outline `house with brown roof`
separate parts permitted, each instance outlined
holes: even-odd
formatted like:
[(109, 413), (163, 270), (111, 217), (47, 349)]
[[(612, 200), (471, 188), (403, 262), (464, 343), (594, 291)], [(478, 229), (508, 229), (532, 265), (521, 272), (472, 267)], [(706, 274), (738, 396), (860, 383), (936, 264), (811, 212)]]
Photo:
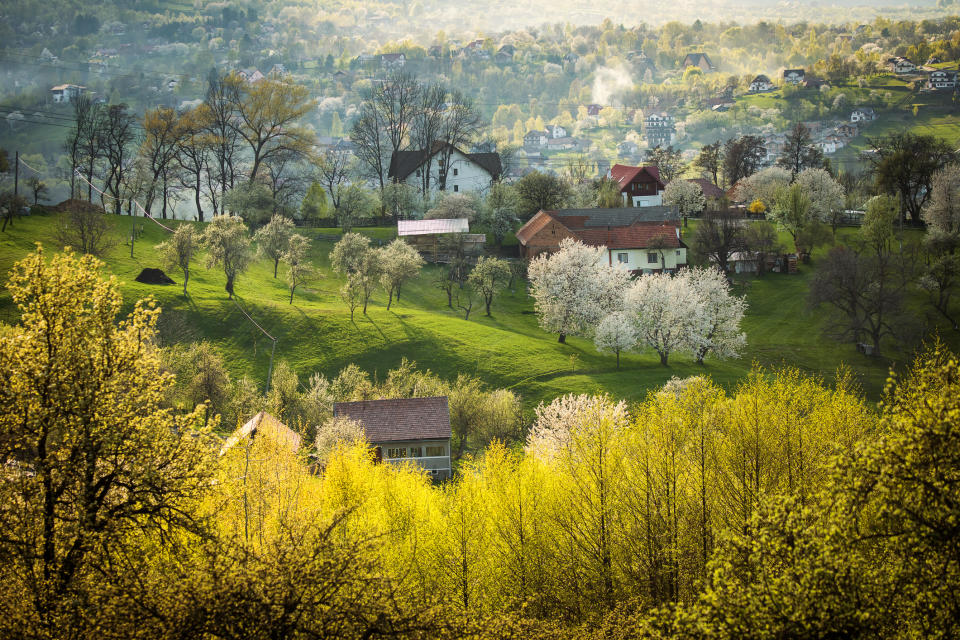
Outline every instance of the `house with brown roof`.
[(681, 66), (685, 69), (690, 66), (695, 66), (700, 68), (704, 74), (716, 71), (716, 67), (715, 67), (707, 54), (703, 52), (688, 53), (684, 59)]
[(662, 194), (666, 186), (661, 179), (658, 168), (654, 166), (632, 166), (616, 164), (608, 171), (608, 177), (618, 182), (623, 200), (623, 206), (630, 207), (637, 207), (658, 206), (662, 205)]
[(687, 264), (687, 248), (681, 238), (679, 214), (675, 206), (652, 206), (643, 208), (577, 209), (540, 211), (516, 233), (523, 257), (532, 258), (542, 253), (551, 253), (558, 250), (561, 241), (567, 238), (578, 240), (589, 246), (606, 248), (609, 264), (619, 264), (636, 273), (648, 273), (665, 270), (670, 271)]
[(269, 413), (261, 411), (234, 432), (225, 442), (220, 451), (220, 456), (224, 455), (236, 446), (252, 442), (257, 438), (268, 438), (281, 448), (295, 454), (299, 450), (301, 443), (301, 436)]
[(489, 189), (492, 183), (500, 178), (502, 171), (501, 159), (498, 153), (466, 153), (445, 143), (440, 142), (435, 144), (431, 152), (420, 150), (409, 150), (394, 152), (391, 158), (388, 176), (393, 182), (403, 182), (423, 192), (424, 172), (429, 172), (430, 191), (436, 189), (440, 184), (440, 176), (442, 153), (449, 148), (450, 159), (445, 182), (447, 192), (461, 193), (466, 191), (482, 193)]
[(695, 178), (693, 179), (687, 179), (687, 181), (700, 187), (703, 194), (708, 203), (716, 206), (721, 200), (725, 199), (726, 195), (724, 191), (707, 179), (701, 178)]
[(452, 436), (447, 396), (438, 397), (377, 400), (333, 403), (333, 417), (345, 417), (359, 422), (363, 427), (367, 441), (373, 446), (378, 460), (393, 464), (415, 464), (428, 471), (434, 479), (445, 479), (451, 476), (450, 441)]

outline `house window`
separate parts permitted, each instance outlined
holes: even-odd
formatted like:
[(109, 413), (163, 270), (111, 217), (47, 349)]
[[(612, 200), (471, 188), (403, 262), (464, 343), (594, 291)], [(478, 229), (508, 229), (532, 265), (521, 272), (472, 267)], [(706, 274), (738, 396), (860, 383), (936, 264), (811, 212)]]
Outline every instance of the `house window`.
[(416, 177), (421, 177), (421, 170), (419, 169), (417, 170), (416, 171)]
[(676, 251), (675, 255), (679, 257), (681, 255), (681, 251), (679, 249), (677, 250)]
[(407, 451), (405, 447), (399, 447), (397, 448), (387, 448), (387, 459), (403, 458), (407, 458)]
[(454, 192), (458, 192), (459, 190), (459, 186), (454, 184), (453, 189)]
[(423, 457), (423, 447), (419, 446), (409, 447), (409, 457)]
[(440, 457), (446, 455), (445, 446), (441, 445), (436, 445), (432, 446), (426, 446), (426, 457)]
[(648, 263), (653, 264), (655, 264), (659, 262), (659, 257), (657, 252), (648, 252)]
[(453, 171), (453, 175), (456, 176), (458, 175), (458, 168), (454, 168)]
[(624, 264), (628, 263), (628, 253), (618, 253), (618, 262), (620, 263), (624, 263)]

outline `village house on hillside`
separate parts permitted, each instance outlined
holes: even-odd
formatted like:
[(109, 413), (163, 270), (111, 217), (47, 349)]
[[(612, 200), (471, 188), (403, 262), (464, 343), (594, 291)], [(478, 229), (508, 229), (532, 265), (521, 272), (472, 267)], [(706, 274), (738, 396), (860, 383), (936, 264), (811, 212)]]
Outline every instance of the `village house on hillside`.
[(768, 76), (762, 74), (756, 76), (752, 81), (748, 90), (752, 93), (759, 93), (772, 91), (776, 88), (769, 78)]
[(667, 146), (673, 143), (676, 131), (674, 117), (664, 112), (655, 112), (647, 115), (644, 121), (644, 133), (650, 148), (654, 148), (658, 146)]
[(539, 254), (557, 251), (561, 241), (567, 238), (578, 240), (589, 246), (606, 248), (610, 265), (619, 264), (636, 273), (668, 272), (687, 264), (687, 248), (681, 239), (680, 221), (677, 207), (656, 206), (642, 209), (630, 208), (576, 209), (540, 211), (516, 233), (524, 258), (532, 258)]
[(64, 84), (55, 86), (50, 89), (51, 96), (54, 103), (71, 103), (81, 96), (86, 94), (86, 87), (72, 84)]
[(806, 79), (805, 69), (785, 69), (783, 72), (783, 78), (784, 84), (803, 85)]
[(685, 69), (690, 66), (695, 66), (700, 68), (703, 73), (710, 73), (716, 71), (716, 67), (715, 67), (706, 53), (700, 52), (690, 53), (686, 55), (681, 66)]
[(609, 171), (607, 177), (615, 180), (619, 183), (624, 207), (639, 207), (658, 206), (662, 205), (662, 194), (666, 186), (660, 178), (659, 169), (654, 166), (644, 166), (640, 167), (616, 164)]
[(871, 122), (876, 119), (876, 114), (873, 108), (867, 107), (859, 107), (852, 110), (850, 118), (850, 123)]
[(437, 142), (430, 153), (423, 151), (399, 151), (392, 154), (388, 177), (395, 182), (402, 182), (422, 191), (423, 172), (429, 170), (430, 190), (439, 189), (440, 183), (440, 160), (437, 156), (449, 148), (451, 156), (445, 185), (446, 191), (455, 193), (466, 192), (484, 192), (498, 179), (503, 171), (499, 153), (466, 153), (445, 143)]
[(886, 66), (895, 74), (899, 75), (915, 73), (917, 70), (917, 65), (905, 57), (899, 56), (888, 58), (885, 62)]
[(363, 427), (366, 439), (374, 448), (377, 459), (390, 464), (416, 464), (428, 472), (434, 479), (441, 480), (451, 476), (450, 440), (452, 434), (447, 396), (422, 398), (392, 399), (333, 403), (333, 417), (344, 417), (359, 422)]
[(927, 83), (927, 88), (934, 90), (951, 90), (956, 89), (958, 73), (956, 70), (936, 69), (930, 73)]

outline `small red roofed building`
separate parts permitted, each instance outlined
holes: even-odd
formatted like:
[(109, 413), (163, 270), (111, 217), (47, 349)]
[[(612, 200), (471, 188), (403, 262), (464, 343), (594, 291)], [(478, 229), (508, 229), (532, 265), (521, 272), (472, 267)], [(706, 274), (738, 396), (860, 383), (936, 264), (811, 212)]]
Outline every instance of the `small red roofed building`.
[(643, 208), (576, 209), (540, 211), (517, 232), (516, 236), (520, 244), (522, 257), (532, 258), (542, 253), (551, 253), (558, 250), (561, 241), (567, 238), (578, 240), (589, 246), (606, 248), (609, 264), (621, 264), (635, 273), (670, 272), (687, 264), (687, 248), (681, 238), (679, 214), (676, 207), (651, 206)]
[(662, 205), (662, 196), (665, 186), (660, 177), (659, 170), (656, 166), (645, 166), (639, 167), (616, 164), (608, 171), (608, 177), (617, 181), (619, 184), (624, 206), (635, 207), (658, 206)]

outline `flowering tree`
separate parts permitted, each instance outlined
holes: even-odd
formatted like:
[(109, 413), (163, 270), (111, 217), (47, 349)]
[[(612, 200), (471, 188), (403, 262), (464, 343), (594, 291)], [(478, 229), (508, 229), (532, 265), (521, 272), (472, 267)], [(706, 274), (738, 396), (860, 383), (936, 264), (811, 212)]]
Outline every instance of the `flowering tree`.
[(696, 269), (682, 272), (679, 277), (685, 280), (695, 293), (696, 305), (694, 316), (695, 322), (690, 338), (690, 345), (697, 363), (702, 363), (705, 356), (709, 353), (721, 358), (735, 357), (746, 341), (745, 334), (741, 332), (739, 326), (746, 308), (745, 299), (731, 295), (727, 278), (716, 268)]
[(584, 335), (597, 325), (600, 319), (620, 304), (629, 279), (629, 274), (624, 268), (609, 265), (606, 249), (602, 247), (589, 247), (578, 241), (566, 239), (561, 242), (559, 251), (551, 255), (543, 254), (534, 259), (530, 265), (528, 273), (541, 328), (559, 334), (558, 342), (564, 343), (567, 335)]
[(268, 223), (255, 232), (254, 239), (257, 243), (257, 250), (259, 254), (270, 259), (274, 264), (274, 278), (277, 278), (279, 262), (288, 248), (290, 238), (294, 231), (294, 226), (291, 220), (281, 215), (274, 215)]
[(821, 221), (830, 224), (835, 234), (844, 213), (845, 193), (843, 188), (826, 170), (818, 168), (810, 168), (802, 171), (796, 176), (796, 181), (810, 200), (811, 213)]
[(619, 369), (621, 351), (629, 350), (635, 346), (637, 341), (637, 334), (630, 317), (625, 312), (615, 312), (607, 315), (601, 320), (596, 329), (594, 337), (594, 341), (598, 351), (616, 353), (617, 369)]
[(490, 308), (496, 292), (504, 287), (512, 276), (509, 264), (504, 259), (481, 256), (468, 277), (468, 281), (483, 297), (487, 316), (490, 316)]
[(673, 276), (663, 273), (643, 275), (633, 283), (626, 295), (627, 308), (636, 329), (639, 341), (658, 352), (662, 366), (667, 366), (670, 353), (690, 347), (695, 328), (697, 297), (687, 278), (683, 273)]
[(766, 168), (743, 179), (736, 186), (735, 192), (738, 200), (752, 203), (756, 200), (760, 200), (764, 206), (764, 210), (769, 210), (774, 206), (778, 190), (789, 185), (793, 179), (789, 170), (774, 166)]
[(706, 201), (701, 188), (698, 184), (682, 179), (676, 179), (668, 184), (665, 189), (663, 196), (663, 203), (666, 205), (676, 205), (681, 215), (686, 216), (698, 214), (704, 210)]
[(206, 228), (203, 235), (203, 243), (207, 250), (207, 269), (219, 265), (223, 267), (226, 278), (225, 290), (229, 293), (228, 297), (232, 298), (234, 291), (234, 282), (238, 274), (246, 270), (252, 258), (250, 247), (251, 240), (246, 226), (241, 218), (225, 215), (214, 216)]
[(382, 285), (388, 292), (389, 296), (387, 308), (389, 310), (395, 293), (399, 302), (401, 286), (403, 282), (418, 275), (424, 263), (423, 259), (415, 249), (401, 239), (397, 238), (388, 245), (376, 250), (379, 258), (380, 268), (380, 281)]

